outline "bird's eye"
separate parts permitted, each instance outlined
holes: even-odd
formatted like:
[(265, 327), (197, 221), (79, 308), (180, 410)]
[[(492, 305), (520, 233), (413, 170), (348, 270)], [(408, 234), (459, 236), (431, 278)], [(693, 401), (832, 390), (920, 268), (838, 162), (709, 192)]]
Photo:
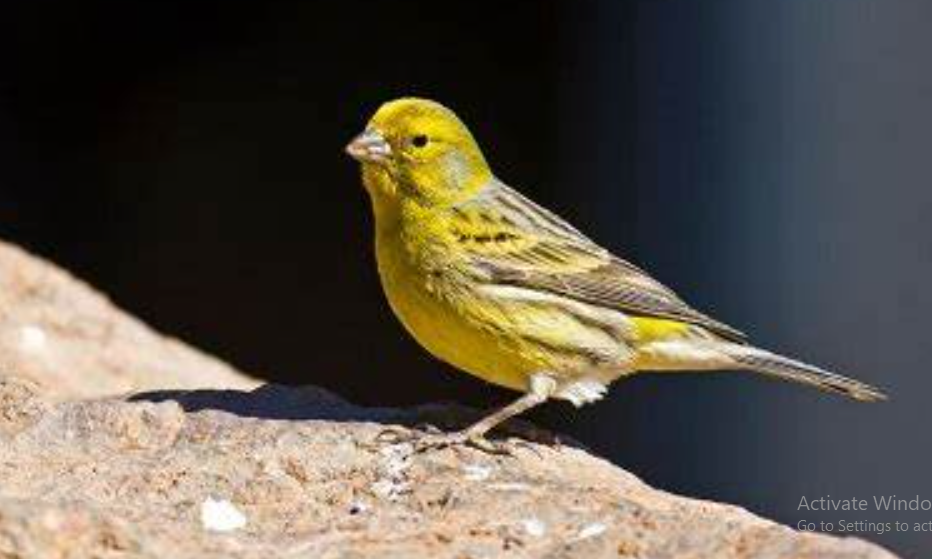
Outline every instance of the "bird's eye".
[(428, 136), (423, 134), (418, 134), (413, 137), (411, 141), (412, 145), (417, 148), (421, 148), (426, 146), (429, 140)]

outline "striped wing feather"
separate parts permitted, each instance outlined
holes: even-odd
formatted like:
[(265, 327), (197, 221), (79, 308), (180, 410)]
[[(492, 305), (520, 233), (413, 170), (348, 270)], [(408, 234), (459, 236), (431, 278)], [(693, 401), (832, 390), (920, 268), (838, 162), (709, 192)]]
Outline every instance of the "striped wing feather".
[(553, 213), (539, 206), (503, 184), (496, 182), (485, 189), (481, 195), (456, 208), (456, 236), (470, 254), (474, 264), (494, 283), (542, 291), (594, 305), (617, 310), (630, 314), (677, 320), (704, 327), (729, 340), (742, 342), (745, 337), (740, 331), (713, 319), (690, 307), (671, 290), (661, 284), (637, 267), (609, 253)]

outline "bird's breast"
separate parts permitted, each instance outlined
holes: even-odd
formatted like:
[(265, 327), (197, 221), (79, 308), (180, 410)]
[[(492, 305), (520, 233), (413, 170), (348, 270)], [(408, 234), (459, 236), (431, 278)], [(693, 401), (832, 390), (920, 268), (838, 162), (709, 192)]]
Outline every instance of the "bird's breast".
[(409, 333), (426, 349), (437, 358), (488, 381), (517, 390), (525, 390), (527, 373), (514, 357), (505, 352), (494, 335), (470, 320), (468, 315), (475, 310), (476, 302), (470, 300), (469, 286), (457, 285), (455, 265), (452, 261), (441, 261), (424, 252), (431, 249), (414, 246), (401, 235), (384, 233), (377, 234), (376, 249), (379, 272), (384, 291), (391, 308)]

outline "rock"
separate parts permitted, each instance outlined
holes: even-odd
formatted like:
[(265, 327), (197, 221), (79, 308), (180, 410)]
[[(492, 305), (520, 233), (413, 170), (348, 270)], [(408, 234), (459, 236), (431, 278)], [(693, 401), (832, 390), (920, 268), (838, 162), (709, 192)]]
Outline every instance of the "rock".
[(40, 386), (43, 393), (55, 397), (92, 397), (153, 388), (200, 388), (219, 387), (248, 389), (258, 385), (256, 381), (217, 360), (174, 340), (158, 335), (140, 322), (117, 309), (108, 300), (62, 270), (11, 245), (0, 242), (0, 373), (32, 379)]
[(513, 443), (514, 457), (493, 456), (471, 449), (449, 449), (414, 455), (409, 444), (386, 444), (375, 441), (387, 423), (413, 423), (424, 417), (420, 410), (371, 409), (354, 406), (323, 390), (266, 386), (253, 391), (172, 391), (86, 401), (48, 402), (21, 382), (8, 379), (0, 384), (0, 557), (184, 557), (289, 558), (429, 557), (434, 558), (530, 557), (823, 558), (888, 558), (892, 555), (864, 541), (796, 532), (735, 507), (684, 498), (652, 489), (632, 475), (575, 447)]
[[(390, 444), (376, 440), (387, 425), (419, 423), (458, 425), (475, 417), (474, 410), (436, 405), (409, 410), (357, 407), (321, 389), (262, 385), (226, 365), (176, 341), (161, 337), (67, 274), (8, 245), (0, 244), (0, 558), (99, 558), (398, 558), (569, 557), (706, 558), (889, 558), (893, 555), (864, 541), (794, 531), (731, 506), (679, 497), (649, 487), (632, 475), (577, 448), (554, 444), (512, 443), (513, 457), (493, 456), (465, 447), (413, 455), (410, 444)], [(509, 427), (536, 440), (543, 434), (527, 424), (512, 422)]]

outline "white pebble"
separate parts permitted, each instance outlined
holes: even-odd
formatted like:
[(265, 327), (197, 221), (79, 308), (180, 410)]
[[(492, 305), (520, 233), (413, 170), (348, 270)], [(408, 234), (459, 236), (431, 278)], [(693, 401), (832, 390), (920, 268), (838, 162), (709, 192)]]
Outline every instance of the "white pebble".
[(523, 528), (528, 535), (534, 537), (540, 537), (544, 535), (546, 531), (546, 526), (542, 521), (536, 518), (530, 518), (522, 521)]
[(489, 478), (493, 468), (485, 466), (468, 464), (463, 467), (466, 479), (470, 481), (483, 481)]
[(39, 327), (32, 325), (26, 325), (21, 328), (19, 333), (20, 337), (20, 346), (23, 351), (30, 352), (37, 352), (43, 350), (47, 342), (47, 337), (44, 331)]
[(222, 499), (218, 500), (209, 497), (201, 504), (201, 523), (205, 530), (217, 532), (231, 532), (242, 528), (246, 526), (247, 522), (245, 515), (236, 508), (231, 502)]
[(581, 529), (577, 536), (577, 540), (583, 540), (598, 536), (605, 532), (607, 529), (606, 525), (601, 523), (593, 523), (588, 525), (587, 525)]
[(495, 483), (488, 486), (490, 490), (513, 492), (522, 492), (530, 490), (530, 486), (526, 484), (518, 482), (502, 482), (500, 483)]

